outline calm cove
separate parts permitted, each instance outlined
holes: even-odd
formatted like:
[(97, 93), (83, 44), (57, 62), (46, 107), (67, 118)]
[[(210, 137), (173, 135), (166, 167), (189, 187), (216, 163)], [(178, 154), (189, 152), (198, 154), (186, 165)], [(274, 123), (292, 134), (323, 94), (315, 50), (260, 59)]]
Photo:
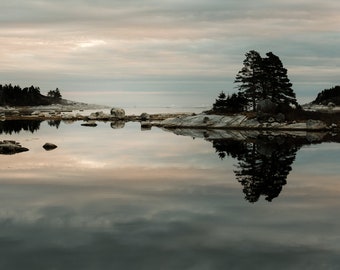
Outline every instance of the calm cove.
[[(2, 123), (1, 140), (16, 140), (30, 151), (11, 155), (0, 155), (1, 168), (0, 175), (0, 269), (71, 269), (123, 269), (156, 270), (179, 269), (338, 269), (340, 265), (340, 179), (340, 143), (333, 143), (288, 145), (285, 141), (244, 143), (219, 140), (215, 141), (176, 135), (158, 128), (142, 131), (139, 123), (127, 123), (123, 126), (98, 121), (98, 127), (82, 127), (81, 122), (65, 123), (45, 122), (30, 123)], [(42, 147), (47, 141), (59, 146), (50, 152)]]

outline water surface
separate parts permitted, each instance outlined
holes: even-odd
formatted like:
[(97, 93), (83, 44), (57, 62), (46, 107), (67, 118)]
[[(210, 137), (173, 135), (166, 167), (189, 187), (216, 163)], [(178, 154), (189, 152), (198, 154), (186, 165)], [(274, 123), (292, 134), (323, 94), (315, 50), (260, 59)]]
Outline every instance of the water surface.
[[(30, 151), (13, 155), (0, 155), (0, 227), (1, 269), (337, 269), (340, 265), (340, 219), (338, 214), (340, 207), (340, 169), (338, 162), (340, 155), (340, 143), (307, 144), (263, 141), (259, 143), (232, 143), (228, 141), (208, 141), (203, 139), (180, 136), (156, 128), (142, 132), (138, 123), (127, 123), (123, 129), (102, 121), (96, 128), (79, 126), (81, 122), (67, 123), (54, 123), (40, 122), (21, 129), (2, 129), (1, 140), (9, 139), (18, 141)], [(45, 151), (41, 146), (46, 142), (55, 143), (59, 147), (52, 151)]]

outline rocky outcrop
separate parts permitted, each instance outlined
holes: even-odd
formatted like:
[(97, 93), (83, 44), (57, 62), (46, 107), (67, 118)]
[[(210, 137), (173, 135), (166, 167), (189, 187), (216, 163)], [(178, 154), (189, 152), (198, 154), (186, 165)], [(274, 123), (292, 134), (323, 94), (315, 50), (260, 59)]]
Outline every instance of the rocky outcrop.
[(0, 141), (0, 154), (10, 155), (23, 152), (29, 151), (30, 150), (26, 148), (21, 146), (18, 142), (10, 140), (3, 140), (5, 141)]
[(143, 121), (149, 121), (150, 119), (150, 115), (149, 114), (144, 112), (144, 114), (143, 112), (140, 116), (140, 120)]
[(247, 129), (270, 130), (312, 130), (316, 131), (321, 130), (325, 130), (329, 129), (326, 124), (321, 121), (317, 120), (309, 120), (305, 122), (293, 123), (272, 121), (270, 122), (260, 122), (255, 118), (249, 118), (245, 115), (214, 115), (198, 114), (198, 115), (179, 117), (166, 119), (162, 121), (156, 122), (151, 122), (152, 125), (159, 126), (167, 128), (190, 128), (213, 129)]
[(44, 144), (43, 147), (46, 151), (48, 151), (53, 150), (57, 148), (57, 145), (56, 145), (52, 143), (48, 143), (48, 142)]
[(125, 116), (125, 110), (121, 108), (112, 108), (110, 112), (112, 117), (119, 119), (123, 119)]

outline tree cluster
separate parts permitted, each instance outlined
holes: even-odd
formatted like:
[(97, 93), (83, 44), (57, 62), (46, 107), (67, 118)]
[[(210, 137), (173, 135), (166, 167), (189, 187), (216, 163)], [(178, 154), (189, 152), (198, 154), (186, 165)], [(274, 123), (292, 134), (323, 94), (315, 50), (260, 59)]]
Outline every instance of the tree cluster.
[(51, 104), (57, 99), (61, 99), (61, 95), (59, 90), (57, 91), (52, 91), (52, 94), (48, 96), (45, 96), (40, 93), (40, 88), (32, 86), (28, 87), (22, 88), (18, 85), (13, 86), (12, 84), (6, 84), (4, 85), (0, 85), (0, 106), (26, 106), (47, 105)]
[(254, 50), (252, 50), (245, 54), (246, 58), (243, 62), (243, 66), (237, 75), (235, 81), (238, 85), (239, 92), (243, 97), (247, 99), (247, 105), (255, 111), (258, 101), (261, 100), (268, 99), (277, 104), (292, 105), (297, 105), (296, 96), (292, 88), (292, 84), (289, 79), (287, 73), (287, 69), (284, 68), (280, 58), (271, 52), (266, 53), (266, 57), (262, 58), (260, 54)]
[(55, 89), (57, 90), (50, 90), (47, 95), (47, 96), (53, 98), (51, 99), (60, 100), (62, 98), (61, 94), (58, 88)]
[(280, 110), (287, 109), (292, 105), (299, 106), (296, 100), (296, 96), (292, 88), (292, 84), (289, 79), (287, 73), (287, 69), (284, 68), (280, 58), (271, 52), (266, 53), (266, 57), (263, 58), (257, 51), (252, 50), (245, 54), (246, 58), (243, 62), (243, 66), (236, 76), (234, 83), (238, 83), (238, 93), (226, 96), (222, 91), (213, 105), (213, 113), (235, 113), (245, 111), (251, 109), (256, 112), (258, 101), (265, 100), (269, 100), (277, 105)]
[(340, 105), (340, 86), (336, 86), (329, 89), (326, 89), (322, 91), (318, 94), (316, 98), (312, 103), (316, 104), (320, 104), (327, 105), (331, 102), (335, 105)]
[(230, 97), (230, 95), (226, 96), (224, 92), (222, 91), (219, 95), (214, 104), (213, 105), (213, 111), (216, 113), (234, 113), (239, 112), (243, 112), (247, 102), (245, 98), (241, 95), (233, 93)]

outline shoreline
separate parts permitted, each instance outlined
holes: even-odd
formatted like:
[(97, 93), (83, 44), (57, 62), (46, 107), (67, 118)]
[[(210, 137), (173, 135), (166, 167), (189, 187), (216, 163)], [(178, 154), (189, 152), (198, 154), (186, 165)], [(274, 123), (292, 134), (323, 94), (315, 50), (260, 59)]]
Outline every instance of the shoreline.
[[(0, 107), (0, 121), (23, 120), (49, 121), (50, 120), (59, 121), (59, 120), (92, 122), (99, 121), (109, 121), (140, 122), (142, 127), (147, 128), (154, 126), (169, 129), (205, 129), (210, 130), (214, 129), (227, 130), (261, 130), (266, 131), (270, 130), (283, 131), (328, 131), (339, 132), (340, 122), (336, 121), (333, 123), (326, 123), (312, 118), (307, 120), (285, 121), (278, 121), (274, 120), (263, 122), (258, 121), (254, 116), (248, 116), (244, 114), (220, 115), (201, 113), (180, 112), (176, 113), (159, 113), (153, 114), (143, 113), (139, 115), (126, 115), (124, 109), (116, 108), (112, 109), (122, 110), (124, 113), (119, 115), (103, 113), (101, 110), (106, 110), (111, 108), (110, 106), (91, 104), (64, 100), (62, 104), (54, 104), (46, 106), (4, 107)], [(327, 111), (327, 115), (340, 116), (338, 108)], [(87, 115), (82, 112), (90, 110), (97, 111)], [(324, 108), (318, 112), (324, 114)]]

